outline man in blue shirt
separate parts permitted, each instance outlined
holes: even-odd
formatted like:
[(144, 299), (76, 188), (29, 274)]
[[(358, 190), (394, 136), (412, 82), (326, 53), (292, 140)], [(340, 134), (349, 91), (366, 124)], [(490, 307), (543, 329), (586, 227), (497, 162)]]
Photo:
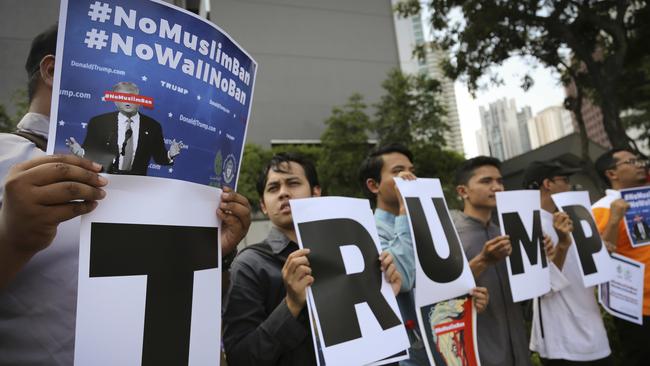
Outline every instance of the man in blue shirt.
[[(364, 160), (360, 168), (360, 179), (363, 191), (373, 204), (375, 208), (375, 219), (382, 249), (392, 254), (396, 266), (402, 277), (402, 286), (397, 298), (399, 308), (405, 324), (410, 320), (417, 322), (413, 292), (415, 277), (415, 260), (411, 233), (404, 203), (393, 178), (397, 177), (407, 180), (412, 180), (416, 179), (412, 153), (404, 146), (397, 144), (390, 144), (377, 148)], [(403, 366), (420, 365), (429, 365), (424, 344), (415, 337), (422, 339), (417, 328), (409, 331), (411, 346), (409, 350), (410, 358), (399, 363)], [(487, 303), (487, 292), (483, 289), (473, 289), (472, 293), (475, 297), (475, 303), (479, 312), (483, 310)]]

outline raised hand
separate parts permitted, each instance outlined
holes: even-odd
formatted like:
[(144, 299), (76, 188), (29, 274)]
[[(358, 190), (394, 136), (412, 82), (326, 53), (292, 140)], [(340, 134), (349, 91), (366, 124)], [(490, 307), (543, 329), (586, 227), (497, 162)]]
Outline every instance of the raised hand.
[(246, 236), (251, 223), (251, 206), (247, 199), (242, 195), (234, 191), (229, 187), (225, 186), (223, 190), (219, 207), (217, 210), (217, 215), (222, 222), (221, 231), (221, 239), (222, 251), (224, 255), (231, 253), (242, 239)]
[(402, 281), (401, 280), (401, 275), (397, 270), (392, 256), (389, 252), (383, 251), (379, 257), (381, 271), (384, 272), (384, 276), (391, 286), (394, 294), (397, 295), (400, 290)]
[(291, 253), (288, 257), (282, 269), (282, 275), (287, 294), (285, 298), (287, 306), (294, 317), (297, 317), (306, 304), (306, 289), (315, 281), (311, 275), (312, 271), (307, 256), (311, 250), (307, 249), (300, 249)]

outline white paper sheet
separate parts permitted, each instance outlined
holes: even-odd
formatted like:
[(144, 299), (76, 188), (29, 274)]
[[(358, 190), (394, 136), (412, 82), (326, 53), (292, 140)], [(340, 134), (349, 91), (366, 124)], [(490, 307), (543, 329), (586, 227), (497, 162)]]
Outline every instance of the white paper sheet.
[[(468, 294), (470, 289), (476, 286), (473, 276), (459, 238), (448, 211), (439, 179), (421, 178), (410, 181), (397, 178), (395, 180), (406, 205), (413, 240), (416, 263), (415, 284), (416, 282), (415, 297), (416, 314), (421, 336), (430, 332), (422, 315), (422, 309), (436, 303), (463, 295)], [(462, 269), (455, 279), (446, 278), (444, 282), (438, 282), (425, 273), (423, 267), (428, 266), (430, 271), (435, 271), (441, 265), (432, 265), (432, 261), (449, 260), (453, 253), (457, 258), (451, 260), (461, 263)], [(423, 247), (417, 248), (428, 240), (427, 233), (431, 238), (436, 255), (423, 258), (421, 254), (425, 254), (427, 249)], [(438, 212), (439, 208), (446, 217), (445, 221), (448, 226), (447, 231), (454, 237), (447, 238), (444, 227)], [(429, 360), (433, 362), (433, 351), (429, 342), (424, 342)], [(423, 213), (425, 217), (426, 227), (416, 229), (414, 222), (422, 224), (422, 218), (417, 217)], [(434, 202), (435, 198), (439, 204), (438, 210)], [(455, 246), (455, 250), (451, 250), (451, 244)], [(418, 235), (416, 230), (422, 230)], [(422, 238), (419, 242), (416, 237)]]
[[(567, 212), (567, 208), (575, 206), (585, 208), (579, 210), (584, 214), (579, 220), (574, 218), (573, 223), (574, 230), (572, 233), (573, 244), (570, 249), (576, 252), (579, 262), (580, 272), (584, 287), (589, 287), (609, 281), (613, 278), (613, 264), (605, 246), (602, 242), (591, 209), (588, 192), (584, 191), (577, 192), (565, 192), (552, 195), (553, 200), (560, 211)], [(590, 247), (594, 242), (595, 248)]]
[[(107, 196), (93, 212), (82, 217), (81, 227), (78, 296), (77, 311), (75, 355), (75, 365), (142, 365), (143, 339), (146, 295), (148, 276), (143, 275), (104, 277), (90, 277), (91, 233), (94, 224), (138, 224), (183, 227), (219, 228), (220, 224), (216, 216), (220, 195), (219, 189), (193, 183), (159, 178), (111, 175), (106, 190)], [(220, 357), (221, 307), (221, 268), (211, 268), (194, 272), (188, 365), (218, 365)], [(217, 233), (218, 262), (220, 267), (221, 253), (219, 238)], [(177, 260), (170, 256), (169, 261)], [(179, 242), (181, 246), (187, 243)]]
[[(309, 302), (308, 300), (310, 316), (316, 320), (317, 327), (311, 331), (318, 339), (327, 366), (344, 365), (364, 365), (378, 361), (394, 355), (407, 349), (409, 345), (408, 339), (398, 307), (396, 299), (389, 284), (382, 275), (382, 281), (380, 289), (381, 294), (399, 320), (399, 325), (383, 330), (367, 303), (363, 302), (355, 305), (356, 316), (362, 337), (326, 347), (323, 332), (319, 315), (319, 307), (314, 298), (313, 289), (308, 290)], [(378, 259), (380, 251), (378, 235), (371, 209), (368, 200), (338, 197), (323, 197), (317, 198), (298, 199), (290, 201), (293, 219), (300, 247), (310, 247), (302, 241), (299, 224), (330, 219), (348, 219), (358, 222), (372, 237)], [(341, 251), (347, 273), (352, 273), (364, 268), (365, 264), (361, 262), (353, 249), (349, 248)], [(314, 272), (315, 282), (320, 280)], [(320, 306), (324, 307), (330, 305), (325, 303)], [(355, 243), (348, 244), (354, 247)]]
[[(427, 227), (425, 228), (432, 239), (435, 252), (439, 256), (439, 260), (449, 259), (452, 252), (450, 248), (450, 240), (457, 246), (453, 252), (459, 257), (454, 260), (462, 263), (462, 270), (455, 279), (445, 282), (436, 282), (428, 276), (423, 269), (422, 261), (427, 261), (432, 258), (420, 258), (419, 254), (424, 252), (420, 250), (414, 250), (416, 261), (416, 305), (421, 306), (428, 305), (468, 293), (471, 288), (475, 287), (475, 282), (461, 244), (448, 212), (441, 185), (438, 179), (419, 178), (412, 181), (407, 181), (400, 179), (395, 180), (402, 196), (405, 200), (412, 236), (415, 232), (411, 215), (415, 207), (409, 207), (410, 198), (417, 198), (425, 216)], [(449, 217), (449, 222), (454, 237), (448, 239), (445, 234), (445, 230), (434, 206), (433, 198), (441, 199), (444, 204), (444, 211)], [(418, 247), (414, 238), (413, 243)]]
[[(540, 296), (550, 291), (550, 275), (547, 258), (543, 246), (543, 237), (540, 212), (541, 212), (539, 190), (517, 190), (519, 191), (496, 192), (497, 206), (502, 235), (510, 235), (511, 242), (513, 249), (512, 253), (507, 259), (507, 266), (513, 301), (517, 302)], [(531, 260), (530, 255), (526, 251), (523, 242), (515, 238), (512, 232), (509, 232), (504, 222), (504, 214), (517, 214), (526, 231), (529, 240), (537, 240), (530, 244), (537, 245), (532, 255), (535, 260)], [(523, 273), (514, 273), (513, 263), (520, 258), (523, 265)], [(539, 232), (540, 238), (533, 237), (535, 225)], [(519, 258), (516, 257), (519, 252)]]
[(615, 253), (612, 253), (611, 257), (615, 268), (614, 277), (611, 281), (599, 285), (599, 291), (598, 295), (599, 301), (605, 310), (614, 316), (637, 324), (642, 325), (643, 321), (643, 312), (644, 274), (645, 264)]

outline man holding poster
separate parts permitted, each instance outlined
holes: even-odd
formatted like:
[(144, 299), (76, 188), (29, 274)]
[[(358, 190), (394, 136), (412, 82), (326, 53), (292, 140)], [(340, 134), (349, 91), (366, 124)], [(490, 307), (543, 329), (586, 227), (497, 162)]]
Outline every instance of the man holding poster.
[[(403, 279), (401, 292), (397, 297), (400, 311), (405, 322), (416, 321), (416, 308), (413, 291), (415, 272), (415, 261), (412, 235), (409, 226), (407, 215), (407, 210), (394, 178), (401, 178), (407, 180), (412, 180), (416, 179), (412, 153), (405, 146), (398, 144), (388, 144), (377, 148), (365, 159), (360, 168), (360, 176), (362, 188), (365, 194), (375, 206), (375, 219), (382, 248), (392, 254)], [(417, 327), (408, 331), (411, 344), (409, 351), (410, 358), (400, 362), (400, 365), (428, 365), (427, 356), (422, 342), (424, 338)], [(472, 292), (473, 298), (479, 312), (483, 311), (488, 301), (487, 290), (483, 288), (474, 288)]]
[(570, 191), (569, 176), (577, 171), (567, 168), (556, 162), (541, 162), (537, 161), (530, 164), (524, 174), (523, 186), (527, 189), (538, 189), (540, 193), (542, 230), (551, 240), (554, 246), (554, 252), (550, 266), (551, 292), (535, 299), (533, 307), (533, 320), (530, 349), (539, 353), (544, 365), (562, 365), (570, 362), (588, 365), (611, 365), (610, 350), (607, 336), (598, 305), (594, 296), (594, 287), (585, 288), (582, 283), (577, 253), (571, 250), (573, 223), (567, 213), (559, 212), (551, 196), (557, 193)]
[[(271, 365), (316, 365), (316, 358), (311, 335), (310, 320), (306, 304), (307, 288), (314, 282), (308, 256), (310, 249), (299, 249), (289, 199), (319, 197), (321, 193), (315, 166), (301, 155), (290, 153), (281, 153), (274, 156), (261, 173), (256, 186), (259, 195), (262, 212), (268, 216), (273, 225), (265, 241), (247, 247), (236, 257), (231, 270), (231, 283), (224, 306), (223, 322), (224, 326), (224, 345), (229, 364), (258, 366)], [(398, 291), (401, 284), (401, 279), (389, 254), (384, 252), (379, 258), (383, 270), (394, 291)]]
[(624, 353), (624, 364), (637, 365), (646, 363), (650, 357), (650, 349), (647, 341), (650, 337), (650, 246), (633, 247), (630, 242), (623, 218), (630, 205), (622, 199), (620, 190), (630, 188), (641, 187), (647, 185), (647, 162), (638, 157), (631, 151), (624, 149), (613, 149), (600, 156), (595, 163), (598, 173), (611, 189), (606, 190), (606, 195), (592, 206), (593, 213), (602, 238), (610, 250), (629, 258), (645, 264), (643, 299), (643, 325), (638, 325), (615, 317), (618, 333)]
[[(74, 355), (80, 221), (78, 217), (93, 210), (104, 196), (103, 189), (109, 181), (97, 174), (102, 167), (98, 164), (70, 155), (46, 156), (38, 147), (40, 139), (47, 140), (54, 71), (57, 30), (56, 24), (34, 38), (25, 66), (29, 80), (29, 111), (18, 125), (19, 134), (0, 134), (0, 179), (4, 182), (0, 189), (0, 332), (0, 364), (23, 365), (72, 365)], [(231, 253), (246, 233), (250, 224), (250, 207), (245, 197), (225, 188), (217, 214), (222, 221), (221, 239), (223, 254)]]
[(496, 193), (504, 190), (499, 160), (491, 157), (480, 156), (464, 162), (457, 170), (455, 180), (457, 192), (463, 201), (464, 207), (463, 212), (454, 217), (454, 223), (478, 286), (486, 287), (490, 294), (490, 303), (484, 312), (478, 315), (477, 328), (479, 357), (482, 366), (511, 366), (530, 365), (527, 337), (521, 308), (512, 299), (505, 258), (510, 255), (512, 249), (509, 237), (500, 235), (500, 229), (492, 220), (492, 214), (496, 207)]

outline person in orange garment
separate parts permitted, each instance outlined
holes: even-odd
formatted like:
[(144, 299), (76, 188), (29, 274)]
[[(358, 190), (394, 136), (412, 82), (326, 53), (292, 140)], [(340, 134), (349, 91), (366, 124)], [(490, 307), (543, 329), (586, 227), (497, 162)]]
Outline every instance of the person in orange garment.
[(601, 177), (610, 187), (603, 198), (593, 204), (592, 209), (599, 231), (606, 246), (610, 250), (645, 264), (643, 307), (643, 325), (638, 325), (615, 317), (616, 326), (623, 351), (623, 365), (644, 365), (650, 357), (650, 350), (648, 346), (650, 338), (650, 246), (632, 247), (628, 237), (623, 219), (628, 208), (629, 204), (621, 198), (620, 189), (640, 187), (648, 184), (646, 180), (647, 172), (647, 161), (641, 159), (632, 151), (625, 149), (613, 149), (600, 156), (595, 163), (596, 169)]

